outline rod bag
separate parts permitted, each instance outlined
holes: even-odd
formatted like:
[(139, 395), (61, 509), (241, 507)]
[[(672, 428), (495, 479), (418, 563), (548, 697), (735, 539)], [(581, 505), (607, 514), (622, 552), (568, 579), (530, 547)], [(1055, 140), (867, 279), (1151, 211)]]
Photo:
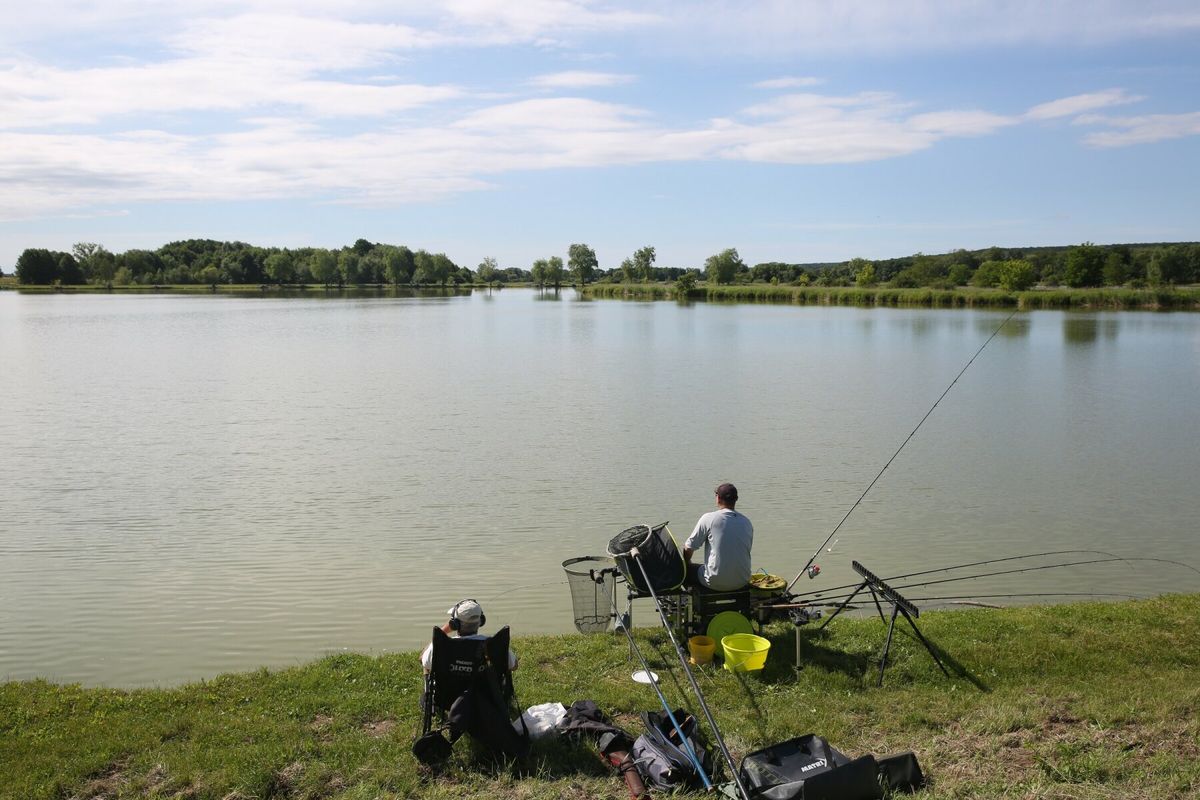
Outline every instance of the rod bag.
[(878, 800), (883, 797), (879, 781), (879, 767), (873, 756), (867, 755), (857, 759), (851, 759), (835, 749), (823, 738), (814, 734), (807, 734), (750, 753), (742, 761), (739, 774), (751, 798), (766, 800)]

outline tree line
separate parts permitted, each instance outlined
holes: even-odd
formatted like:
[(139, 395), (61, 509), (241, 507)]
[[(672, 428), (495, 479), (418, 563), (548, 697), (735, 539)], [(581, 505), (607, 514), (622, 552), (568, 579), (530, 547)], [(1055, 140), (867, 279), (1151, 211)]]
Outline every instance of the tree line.
[(35, 285), (309, 284), (336, 285), (456, 285), (526, 283), (559, 289), (564, 284), (656, 282), (673, 282), (686, 291), (702, 281), (714, 284), (760, 283), (829, 286), (871, 286), (952, 288), (960, 286), (998, 287), (1014, 291), (1038, 285), (1079, 287), (1180, 285), (1200, 282), (1200, 243), (1121, 244), (1006, 249), (997, 247), (872, 261), (860, 258), (834, 263), (796, 263), (768, 262), (747, 266), (733, 247), (708, 257), (701, 267), (658, 267), (654, 246), (641, 247), (614, 267), (601, 270), (595, 250), (582, 242), (568, 246), (566, 262), (559, 254), (535, 260), (529, 268), (501, 266), (494, 257), (485, 257), (474, 269), (454, 263), (446, 254), (362, 240), (341, 248), (264, 248), (238, 242), (195, 239), (170, 243), (155, 250), (133, 249), (114, 254), (97, 243), (79, 242), (68, 252), (29, 248), (20, 255), (14, 269), (20, 283)]

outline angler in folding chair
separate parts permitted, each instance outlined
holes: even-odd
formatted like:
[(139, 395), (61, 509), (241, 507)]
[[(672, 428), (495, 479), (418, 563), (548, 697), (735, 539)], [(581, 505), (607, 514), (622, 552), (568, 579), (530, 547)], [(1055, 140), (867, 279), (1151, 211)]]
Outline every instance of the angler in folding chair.
[[(425, 689), (421, 701), (423, 713), (421, 733), (413, 744), (413, 753), (421, 763), (434, 763), (448, 758), (455, 743), (465, 732), (486, 751), (502, 757), (517, 758), (527, 753), (529, 738), (522, 719), (520, 733), (513, 728), (512, 721), (520, 715), (511, 674), (517, 663), (509, 647), (510, 631), (506, 626), (489, 638), (475, 632), (484, 619), (476, 601), (464, 601), (451, 610), (451, 621), (445, 627), (464, 635), (453, 637), (443, 628), (433, 628), (431, 644), (421, 658), (426, 668)], [(476, 610), (478, 621), (472, 629), (463, 625)]]

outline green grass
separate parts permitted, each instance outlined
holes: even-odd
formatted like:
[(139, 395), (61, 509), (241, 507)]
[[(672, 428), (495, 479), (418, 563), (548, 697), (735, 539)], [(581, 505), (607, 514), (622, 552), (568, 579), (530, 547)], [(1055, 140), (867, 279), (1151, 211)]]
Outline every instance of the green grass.
[(673, 284), (626, 284), (591, 284), (584, 289), (585, 296), (642, 300), (680, 299), (720, 302), (761, 302), (830, 305), (957, 308), (1088, 309), (1200, 310), (1200, 287), (1146, 289), (1106, 288), (1076, 289), (1041, 289), (1018, 292), (967, 287), (953, 289), (862, 287), (822, 287), (761, 284), (701, 285), (690, 291), (685, 298), (679, 296)]
[[(767, 629), (774, 646), (765, 671), (741, 676), (707, 667), (697, 677), (734, 755), (806, 732), (818, 731), (847, 753), (916, 751), (932, 782), (921, 798), (1199, 798), (1200, 785), (1200, 594), (1131, 602), (927, 613), (918, 622), (946, 659), (954, 677), (945, 678), (905, 626), (898, 627), (883, 688), (874, 687), (875, 659), (885, 631), (878, 618), (838, 618), (825, 632), (801, 628), (804, 669), (793, 671), (794, 631), (784, 624)], [(422, 684), (415, 653), (382, 656), (336, 655), (294, 669), (233, 674), (177, 688), (124, 691), (28, 682), (0, 684), (0, 797), (26, 800), (80, 798), (344, 798), (491, 798), (624, 797), (623, 786), (600, 763), (588, 745), (540, 741), (527, 765), (502, 767), (479, 764), (463, 741), (446, 767), (435, 773), (416, 765), (408, 750), (420, 722), (415, 703)], [(517, 688), (522, 704), (592, 698), (632, 729), (637, 712), (659, 707), (651, 690), (628, 680), (633, 669), (624, 639), (605, 634), (519, 638)], [(686, 698), (684, 677), (662, 630), (640, 629), (639, 638), (671, 701), (699, 708)]]

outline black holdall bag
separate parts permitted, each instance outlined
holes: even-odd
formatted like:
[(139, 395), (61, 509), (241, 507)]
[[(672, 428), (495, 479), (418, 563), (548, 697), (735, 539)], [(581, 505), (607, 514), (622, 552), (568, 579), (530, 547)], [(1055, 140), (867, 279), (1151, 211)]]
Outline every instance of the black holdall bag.
[(880, 768), (872, 755), (851, 759), (831, 746), (825, 739), (814, 734), (807, 734), (750, 753), (743, 760), (739, 771), (742, 782), (752, 797), (764, 800), (878, 800), (883, 797), (878, 778)]
[(914, 752), (907, 751), (879, 759), (879, 776), (881, 784), (890, 791), (914, 792), (925, 785), (925, 779)]
[[(698, 788), (702, 786), (702, 781), (670, 718), (665, 712), (642, 712), (641, 717), (647, 729), (633, 744), (630, 753), (645, 781), (651, 788), (669, 791), (678, 788)], [(674, 716), (706, 775), (711, 779), (713, 775), (712, 757), (700, 742), (696, 718), (682, 709), (675, 709)]]

